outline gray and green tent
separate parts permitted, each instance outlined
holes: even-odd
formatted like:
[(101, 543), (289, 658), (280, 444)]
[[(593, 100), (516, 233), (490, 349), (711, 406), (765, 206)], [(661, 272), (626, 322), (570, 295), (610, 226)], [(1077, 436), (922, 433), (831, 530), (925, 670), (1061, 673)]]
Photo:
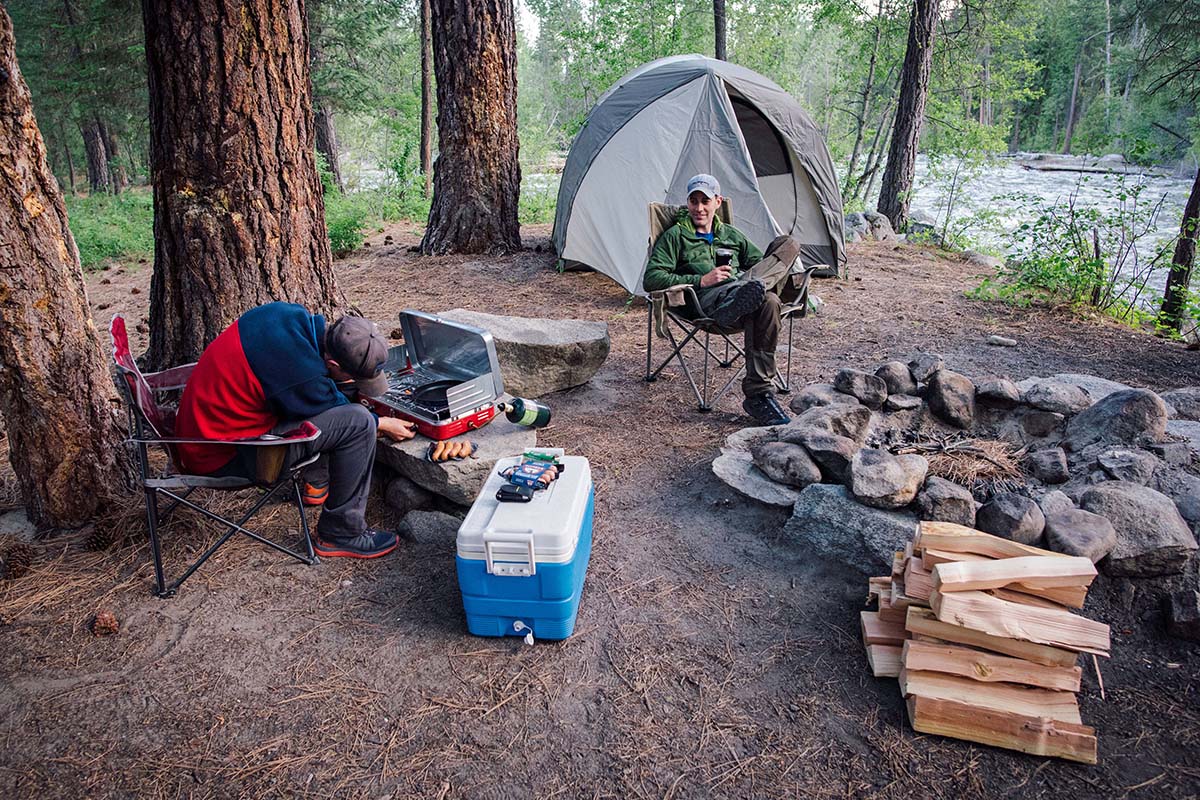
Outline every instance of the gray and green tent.
[(647, 207), (650, 202), (685, 203), (686, 181), (699, 172), (717, 176), (724, 195), (731, 199), (734, 224), (761, 249), (780, 233), (794, 235), (802, 244), (801, 258), (806, 265), (824, 265), (816, 274), (839, 275), (845, 260), (842, 200), (829, 151), (815, 123), (781, 87), (763, 76), (734, 64), (693, 54), (657, 59), (626, 74), (599, 99), (570, 148), (558, 193), (553, 243), (565, 267), (586, 265), (611, 277), (632, 293), (643, 294), (641, 280), (646, 261), (649, 230)]

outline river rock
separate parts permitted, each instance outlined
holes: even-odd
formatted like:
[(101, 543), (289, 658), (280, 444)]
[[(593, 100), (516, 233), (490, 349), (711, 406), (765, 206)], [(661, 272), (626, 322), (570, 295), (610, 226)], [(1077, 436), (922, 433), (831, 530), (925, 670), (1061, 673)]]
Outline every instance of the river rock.
[(894, 551), (903, 549), (917, 532), (917, 518), (911, 514), (868, 507), (857, 502), (847, 488), (828, 484), (813, 484), (800, 491), (792, 515), (784, 527), (784, 533), (793, 537), (816, 558), (836, 560), (864, 574), (880, 574), (890, 569)]
[(1075, 416), (1067, 426), (1064, 446), (1070, 450), (1080, 450), (1092, 443), (1101, 442), (1130, 445), (1162, 441), (1166, 433), (1167, 425), (1166, 407), (1161, 398), (1149, 390), (1141, 389), (1131, 389), (1112, 393)]
[(1061, 413), (1030, 408), (1025, 410), (1020, 415), (1019, 420), (1021, 427), (1029, 436), (1038, 437), (1044, 437), (1050, 435), (1061, 427), (1067, 418)]
[(1004, 347), (1015, 347), (1018, 343), (1016, 339), (1011, 338), (998, 335), (990, 335), (986, 341), (988, 345)]
[(1174, 409), (1173, 418), (1192, 421), (1200, 421), (1200, 386), (1193, 387), (1185, 387), (1165, 392), (1160, 395), (1164, 402)]
[[(838, 404), (810, 408), (792, 420), (787, 427), (801, 428), (811, 427), (849, 438), (860, 444), (865, 440), (871, 420), (871, 410), (863, 405)], [(785, 435), (781, 430), (781, 438)]]
[(793, 413), (800, 414), (812, 407), (843, 404), (850, 405), (858, 405), (859, 401), (854, 397), (838, 391), (830, 384), (817, 383), (808, 385), (795, 394), (788, 404)]
[(969, 429), (973, 423), (975, 411), (975, 386), (967, 377), (947, 369), (942, 369), (935, 372), (930, 376), (925, 396), (926, 401), (934, 414), (950, 424), (963, 429)]
[(901, 411), (912, 410), (920, 408), (923, 402), (921, 398), (912, 395), (904, 394), (895, 394), (888, 396), (884, 403), (884, 409), (890, 411)]
[(874, 507), (889, 509), (900, 508), (912, 502), (925, 479), (929, 464), (924, 457), (912, 454), (897, 456), (880, 449), (864, 448), (855, 455), (850, 464), (850, 487), (858, 502)]
[(927, 382), (933, 373), (944, 368), (944, 361), (940, 355), (933, 353), (919, 353), (912, 358), (908, 364), (909, 371), (915, 380), (919, 382)]
[(1126, 448), (1111, 448), (1106, 450), (1097, 457), (1097, 464), (1111, 479), (1146, 485), (1161, 462), (1152, 454), (1143, 450)]
[(976, 504), (973, 496), (969, 490), (950, 481), (936, 476), (928, 476), (916, 500), (916, 508), (920, 519), (925, 520), (950, 522), (974, 528), (976, 516)]
[(581, 385), (591, 379), (606, 359), (610, 348), (607, 323), (573, 319), (549, 319), (501, 316), (455, 308), (442, 314), (442, 318), (488, 330), (493, 337), (506, 391), (514, 395), (537, 397)]
[(1075, 505), (1071, 498), (1063, 492), (1058, 490), (1054, 490), (1046, 493), (1038, 502), (1043, 514), (1047, 519), (1052, 515), (1075, 509)]
[(976, 401), (982, 404), (1000, 408), (1012, 408), (1020, 402), (1021, 394), (1015, 383), (1007, 378), (989, 378), (980, 382), (976, 387)]
[(1107, 518), (1084, 510), (1074, 508), (1046, 515), (1044, 533), (1047, 548), (1066, 555), (1087, 557), (1095, 564), (1110, 553), (1117, 541), (1117, 534), (1114, 526)]
[(498, 459), (519, 454), (537, 445), (536, 431), (531, 428), (514, 425), (501, 416), (479, 429), (471, 432), (466, 437), (478, 445), (475, 455), (464, 460), (433, 463), (424, 458), (430, 441), (422, 436), (402, 442), (381, 440), (376, 449), (376, 457), (378, 461), (410, 479), (424, 489), (459, 505), (468, 506), (473, 503), (491, 471), (492, 466)]
[(917, 384), (905, 363), (898, 361), (889, 361), (877, 368), (874, 374), (884, 381), (888, 395), (903, 394), (911, 395), (915, 393)]
[(881, 406), (888, 393), (887, 387), (883, 379), (866, 372), (849, 368), (842, 368), (835, 376), (833, 385), (836, 390), (852, 396), (865, 405), (876, 408)]
[(1066, 453), (1062, 448), (1055, 447), (1038, 450), (1029, 453), (1025, 460), (1026, 467), (1034, 477), (1046, 484), (1061, 484), (1070, 478)]
[(1103, 566), (1107, 574), (1128, 577), (1150, 577), (1177, 573), (1183, 570), (1188, 558), (1197, 548), (1197, 541), (1170, 498), (1150, 488), (1126, 482), (1111, 481), (1095, 485), (1083, 493), (1079, 504), (1081, 508), (1108, 518), (1117, 531), (1117, 542)]
[(1052, 380), (1059, 383), (1072, 385), (1086, 393), (1093, 403), (1115, 392), (1127, 390), (1132, 388), (1125, 384), (1091, 375), (1071, 373), (1058, 373), (1045, 378), (1031, 377), (1017, 384), (1024, 391), (1042, 380)]
[(1088, 394), (1078, 387), (1071, 384), (1050, 379), (1043, 379), (1022, 392), (1022, 401), (1033, 408), (1069, 416), (1089, 407), (1093, 403)]
[(1037, 503), (1030, 498), (1014, 493), (1006, 492), (998, 494), (979, 508), (976, 514), (976, 527), (980, 530), (1024, 544), (1033, 545), (1039, 542), (1044, 530), (1045, 518)]
[(1168, 614), (1167, 625), (1168, 631), (1172, 636), (1194, 642), (1200, 642), (1200, 592), (1192, 589), (1186, 589), (1172, 594), (1168, 602)]
[(780, 441), (778, 442), (767, 442), (757, 445), (751, 449), (753, 463), (765, 474), (774, 481), (799, 488), (821, 480), (821, 472), (803, 446)]
[(844, 231), (847, 242), (857, 242), (867, 238), (870, 234), (870, 226), (862, 212), (853, 212), (845, 215), (844, 222)]
[(873, 212), (867, 211), (863, 215), (869, 227), (870, 238), (876, 241), (896, 241), (897, 237), (889, 219), (884, 215), (877, 212)]
[(789, 426), (781, 435), (782, 440), (800, 445), (806, 450), (826, 480), (839, 483), (847, 483), (851, 461), (860, 448), (859, 444), (852, 439), (815, 428)]

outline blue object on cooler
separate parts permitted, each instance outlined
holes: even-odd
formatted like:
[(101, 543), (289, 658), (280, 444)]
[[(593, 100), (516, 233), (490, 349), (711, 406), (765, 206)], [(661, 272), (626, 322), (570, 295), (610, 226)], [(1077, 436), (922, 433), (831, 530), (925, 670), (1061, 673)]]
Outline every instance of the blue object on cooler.
[[(521, 461), (520, 457), (499, 460), (459, 530), (457, 538), (457, 573), (470, 633), (482, 636), (528, 635), (546, 639), (565, 639), (573, 632), (591, 549), (594, 506), (594, 492), (587, 458), (562, 455), (563, 474), (527, 503), (500, 503), (495, 494), (505, 481), (498, 472)], [(547, 453), (561, 454), (561, 450), (543, 449)]]

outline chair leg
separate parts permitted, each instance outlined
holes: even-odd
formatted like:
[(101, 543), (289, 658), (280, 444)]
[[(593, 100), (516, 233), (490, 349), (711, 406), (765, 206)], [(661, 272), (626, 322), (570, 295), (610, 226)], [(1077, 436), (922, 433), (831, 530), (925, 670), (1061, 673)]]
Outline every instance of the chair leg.
[(657, 373), (652, 375), (652, 355), (653, 337), (654, 333), (653, 328), (654, 306), (652, 302), (648, 301), (647, 306), (647, 330), (646, 353), (646, 370), (644, 378), (645, 382), (654, 382), (657, 378)]
[(709, 402), (709, 384), (708, 369), (709, 359), (707, 355), (710, 352), (710, 339), (711, 335), (709, 331), (705, 329), (704, 336), (704, 347), (706, 355), (703, 359), (702, 376), (702, 399), (699, 408), (700, 412), (705, 413), (710, 412), (712, 408)]
[(776, 390), (778, 394), (789, 394), (791, 391), (791, 378), (794, 342), (794, 323), (795, 319), (794, 315), (789, 315), (788, 320), (788, 341), (786, 367), (785, 373), (786, 377), (780, 382), (778, 372), (776, 378), (777, 385)]
[(292, 483), (294, 492), (294, 496), (300, 520), (301, 528), (308, 555), (308, 561), (309, 565), (314, 565), (320, 562), (315, 553), (303, 501), (303, 495), (301, 489), (301, 478), (299, 472), (293, 476)]
[(159, 515), (158, 517), (157, 489), (145, 489), (146, 514), (152, 555), (154, 563), (156, 582), (156, 595), (161, 598), (170, 597), (173, 592), (168, 593), (165, 584), (165, 578), (160, 543), (158, 533)]

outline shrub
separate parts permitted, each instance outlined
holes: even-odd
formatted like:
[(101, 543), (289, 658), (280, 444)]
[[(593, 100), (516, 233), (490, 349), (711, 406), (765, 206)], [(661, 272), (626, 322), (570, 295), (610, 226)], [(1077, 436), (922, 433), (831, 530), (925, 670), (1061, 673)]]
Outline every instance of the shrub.
[(90, 270), (99, 268), (107, 262), (151, 257), (154, 249), (152, 194), (148, 189), (129, 189), (118, 196), (103, 194), (84, 196), (65, 195), (64, 199), (67, 209), (69, 225), (78, 247), (83, 268)]
[(331, 249), (334, 255), (339, 257), (349, 253), (361, 246), (364, 240), (367, 213), (354, 203), (340, 203), (332, 202), (326, 204), (326, 223)]

